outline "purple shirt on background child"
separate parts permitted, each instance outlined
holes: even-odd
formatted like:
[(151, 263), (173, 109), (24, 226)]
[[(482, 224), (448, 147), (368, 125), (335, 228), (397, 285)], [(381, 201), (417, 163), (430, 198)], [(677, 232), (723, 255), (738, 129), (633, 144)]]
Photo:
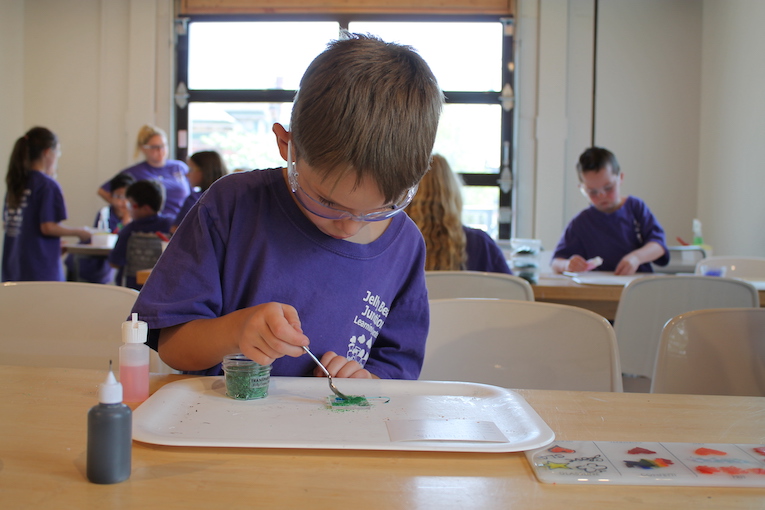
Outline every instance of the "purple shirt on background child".
[[(161, 215), (154, 215), (147, 217), (133, 220), (120, 231), (117, 241), (109, 257), (109, 262), (120, 267), (115, 277), (115, 281), (118, 285), (122, 283), (124, 269), (127, 261), (127, 253), (128, 239), (134, 232), (151, 233), (157, 232), (168, 233), (172, 222), (172, 218)], [(135, 276), (126, 278), (125, 286), (137, 289), (139, 288), (136, 281)]]
[[(417, 226), (404, 213), (394, 216), (386, 230), (378, 239), (366, 245), (335, 239), (322, 233), (298, 208), (285, 182), (282, 168), (232, 174), (214, 183), (185, 218), (142, 291), (133, 309), (151, 328), (148, 344), (156, 349), (160, 329), (204, 318), (216, 318), (250, 306), (275, 301), (295, 306), (312, 350), (319, 357), (329, 350), (358, 362), (376, 376), (384, 378), (416, 379), (420, 373), (429, 323), (429, 313), (424, 276), (425, 246)], [(271, 374), (277, 376), (309, 376), (316, 366), (307, 355), (296, 358), (286, 356), (275, 360)], [(199, 373), (220, 374), (220, 365)]]
[[(669, 256), (663, 229), (644, 202), (637, 197), (629, 196), (621, 207), (612, 213), (604, 213), (591, 206), (581, 212), (570, 222), (557, 245), (553, 258), (567, 259), (574, 255), (579, 255), (586, 259), (590, 259), (599, 256), (603, 259), (603, 264), (595, 270), (614, 271), (620, 260), (627, 254), (652, 241), (661, 245), (665, 251), (663, 255), (652, 263), (663, 266), (669, 262)], [(650, 262), (639, 266), (636, 272), (653, 272)]]
[(68, 218), (62, 191), (58, 183), (41, 171), (29, 171), (27, 184), (20, 208), (7, 210), (7, 200), (4, 210), (5, 233), (2, 266), (2, 281), (64, 281), (61, 260), (61, 238), (42, 235), (40, 224), (49, 222), (58, 223)]
[[(188, 173), (188, 166), (183, 162), (175, 160), (168, 160), (164, 166), (160, 168), (153, 167), (146, 162), (139, 163), (124, 170), (120, 173), (128, 174), (134, 177), (136, 181), (143, 180), (157, 180), (162, 183), (165, 188), (166, 195), (166, 199), (162, 214), (174, 219), (178, 213), (184, 201), (190, 192), (190, 187), (186, 176)], [(110, 192), (109, 180), (100, 187), (105, 191)]]
[(462, 227), (466, 235), (467, 247), (467, 270), (489, 272), (512, 274), (502, 251), (490, 236), (482, 230), (464, 226)]
[(183, 203), (173, 223), (176, 226), (181, 225), (180, 224), (185, 217), (193, 206), (199, 199), (204, 192), (193, 189)]

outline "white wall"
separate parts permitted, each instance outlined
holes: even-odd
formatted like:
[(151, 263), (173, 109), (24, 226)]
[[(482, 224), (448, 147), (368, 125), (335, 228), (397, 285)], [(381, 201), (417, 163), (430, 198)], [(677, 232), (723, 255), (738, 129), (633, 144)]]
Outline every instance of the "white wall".
[[(594, 0), (520, 0), (519, 33), (537, 37), (537, 87), (519, 89), (520, 109), (536, 105), (536, 136), (533, 147), (518, 145), (518, 181), (531, 174), (536, 177), (533, 219), (523, 218), (526, 207), (518, 211), (517, 236), (541, 238), (546, 249), (553, 249), (564, 227), (588, 203), (578, 191), (575, 165), (580, 153), (591, 144), (607, 147), (615, 153), (625, 174), (623, 192), (644, 198), (665, 227), (671, 245), (676, 236), (690, 237), (691, 221), (696, 215), (701, 77), (702, 3), (694, 0), (600, 0), (596, 5)], [(534, 40), (521, 41), (521, 61), (528, 60)], [(537, 157), (533, 169), (527, 164), (528, 152), (533, 149)], [(536, 24), (536, 32), (526, 29), (523, 24)], [(519, 76), (526, 70), (520, 62)], [(523, 15), (537, 11), (537, 17)], [(595, 99), (593, 116), (593, 85)]]
[(705, 239), (713, 243), (715, 254), (765, 256), (765, 113), (765, 32), (762, 27), (765, 17), (765, 2), (758, 0), (705, 0), (703, 16), (703, 52), (698, 211), (704, 226)]
[(699, 131), (701, 94), (702, 3), (695, 0), (606, 0), (598, 4), (595, 144), (610, 149), (616, 154), (624, 174), (623, 193), (634, 195), (644, 199), (666, 230), (668, 244), (677, 244), (676, 235), (691, 242), (691, 225), (696, 213), (696, 201), (699, 163)]
[[(172, 25), (172, 0), (33, 0), (0, 0), (0, 87), (0, 110), (3, 121), (0, 125), (0, 158), (5, 169), (14, 141), (32, 126), (41, 125), (52, 129), (60, 139), (63, 153), (59, 162), (58, 179), (64, 191), (69, 217), (65, 223), (72, 226), (91, 225), (97, 210), (104, 205), (96, 193), (97, 187), (134, 161), (133, 148), (138, 130), (143, 123), (154, 123), (167, 130), (171, 127), (173, 66)], [(0, 190), (5, 195), (4, 178)]]

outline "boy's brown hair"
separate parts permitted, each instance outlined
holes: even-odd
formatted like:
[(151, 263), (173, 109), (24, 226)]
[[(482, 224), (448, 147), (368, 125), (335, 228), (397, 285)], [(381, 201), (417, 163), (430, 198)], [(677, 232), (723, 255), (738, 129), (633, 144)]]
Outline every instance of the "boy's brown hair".
[(614, 154), (605, 148), (597, 147), (590, 147), (581, 154), (576, 169), (581, 182), (583, 173), (592, 171), (597, 172), (610, 165), (612, 173), (617, 176), (620, 174), (620, 166)]
[(427, 170), (443, 102), (443, 95), (428, 65), (411, 47), (385, 42), (372, 36), (347, 33), (345, 38), (333, 42), (309, 66), (304, 74), (293, 106), (290, 130), (296, 156), (302, 158), (325, 178), (336, 169), (344, 168), (343, 172), (355, 172), (358, 182), (369, 177), (376, 183), (387, 201), (395, 201), (419, 181)]

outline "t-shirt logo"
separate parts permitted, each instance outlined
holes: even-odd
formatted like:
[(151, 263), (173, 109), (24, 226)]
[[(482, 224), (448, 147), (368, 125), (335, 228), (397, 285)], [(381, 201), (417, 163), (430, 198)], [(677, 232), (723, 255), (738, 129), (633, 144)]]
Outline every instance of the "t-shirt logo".
[(346, 358), (357, 362), (364, 366), (369, 356), (371, 348), (381, 329), (390, 310), (378, 294), (374, 294), (370, 291), (366, 291), (366, 295), (362, 300), (364, 308), (361, 314), (355, 316), (354, 323), (369, 333), (369, 338), (364, 334), (352, 336), (349, 340), (348, 348)]

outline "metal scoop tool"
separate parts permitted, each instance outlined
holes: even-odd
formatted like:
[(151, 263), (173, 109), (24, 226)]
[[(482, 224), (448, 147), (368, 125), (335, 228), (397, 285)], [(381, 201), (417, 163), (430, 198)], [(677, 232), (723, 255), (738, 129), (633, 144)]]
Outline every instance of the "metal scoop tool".
[(311, 352), (307, 346), (303, 346), (304, 351), (309, 355), (321, 370), (325, 373), (327, 377), (329, 382), (329, 386), (333, 393), (339, 398), (345, 400), (349, 398), (338, 390), (335, 386), (333, 382), (332, 377), (325, 366), (320, 362), (318, 358)]

